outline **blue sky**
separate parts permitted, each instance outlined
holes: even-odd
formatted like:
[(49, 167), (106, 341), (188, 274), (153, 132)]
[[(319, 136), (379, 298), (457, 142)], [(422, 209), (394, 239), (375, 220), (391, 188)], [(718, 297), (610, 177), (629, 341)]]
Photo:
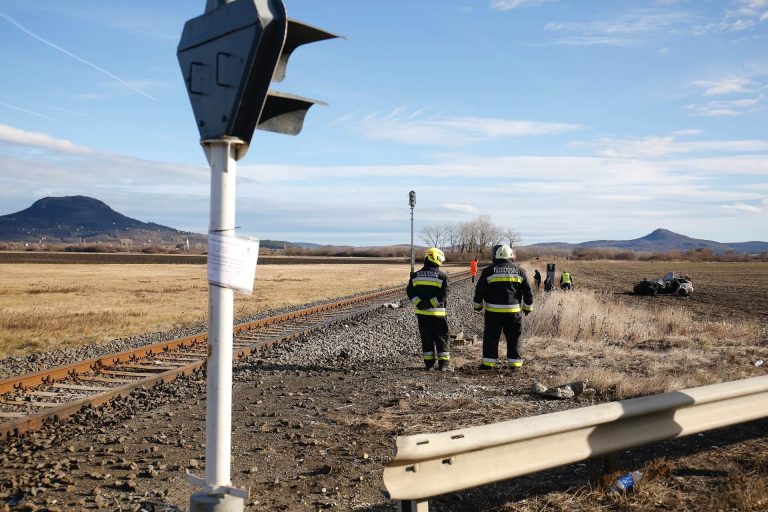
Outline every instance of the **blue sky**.
[[(417, 190), (416, 226), (467, 221), (481, 214), (520, 231), (524, 243), (637, 238), (660, 226), (695, 237), (725, 241), (768, 240), (768, 0), (390, 0), (285, 0), (290, 16), (348, 37), (300, 48), (291, 59), (286, 80), (275, 89), (327, 101), (328, 107), (313, 107), (298, 138), (257, 131), (247, 156), (238, 164), (238, 222), (242, 233), (265, 238), (352, 245), (407, 243), (409, 238), (408, 190)], [(208, 225), (209, 173), (175, 55), (184, 21), (203, 13), (205, 0), (107, 2), (91, 0), (0, 0), (0, 215), (19, 211), (41, 197), (82, 194), (98, 198), (127, 216), (203, 233)]]

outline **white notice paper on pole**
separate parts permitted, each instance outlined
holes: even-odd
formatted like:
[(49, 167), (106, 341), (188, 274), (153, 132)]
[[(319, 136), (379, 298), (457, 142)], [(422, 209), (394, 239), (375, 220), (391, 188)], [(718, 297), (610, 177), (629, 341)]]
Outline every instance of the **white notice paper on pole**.
[(207, 277), (210, 284), (239, 291), (248, 294), (252, 294), (259, 248), (259, 240), (243, 238), (234, 236), (225, 236), (220, 233), (208, 233), (208, 250)]

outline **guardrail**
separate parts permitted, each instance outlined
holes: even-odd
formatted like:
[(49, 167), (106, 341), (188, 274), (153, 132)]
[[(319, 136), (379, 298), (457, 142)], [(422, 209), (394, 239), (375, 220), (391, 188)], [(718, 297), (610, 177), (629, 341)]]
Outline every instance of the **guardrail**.
[(384, 471), (384, 483), (390, 498), (400, 501), (398, 510), (424, 512), (428, 510), (428, 498), (509, 479), (658, 441), (681, 437), (717, 428), (754, 420), (768, 416), (768, 376), (764, 376), (632, 399), (441, 433), (401, 436), (396, 439), (397, 454)]

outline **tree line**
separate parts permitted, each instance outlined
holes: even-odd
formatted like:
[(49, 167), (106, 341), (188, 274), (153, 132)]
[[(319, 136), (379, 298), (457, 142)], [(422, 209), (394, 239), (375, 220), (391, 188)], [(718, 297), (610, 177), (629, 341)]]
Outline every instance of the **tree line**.
[(521, 239), (519, 234), (514, 228), (502, 226), (494, 223), (488, 215), (481, 215), (470, 221), (458, 223), (445, 223), (424, 227), (419, 234), (422, 240), (427, 246), (436, 247), (448, 252), (471, 254), (485, 254), (493, 245), (505, 243), (513, 247), (519, 244)]

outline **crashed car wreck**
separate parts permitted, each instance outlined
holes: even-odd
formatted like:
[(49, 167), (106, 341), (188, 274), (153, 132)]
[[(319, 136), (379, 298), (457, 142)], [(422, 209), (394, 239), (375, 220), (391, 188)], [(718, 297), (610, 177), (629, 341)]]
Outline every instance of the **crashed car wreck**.
[(693, 291), (693, 286), (690, 277), (686, 275), (680, 276), (674, 272), (670, 272), (664, 276), (656, 279), (644, 279), (636, 284), (633, 290), (636, 295), (658, 295), (660, 294), (669, 295), (690, 296)]

